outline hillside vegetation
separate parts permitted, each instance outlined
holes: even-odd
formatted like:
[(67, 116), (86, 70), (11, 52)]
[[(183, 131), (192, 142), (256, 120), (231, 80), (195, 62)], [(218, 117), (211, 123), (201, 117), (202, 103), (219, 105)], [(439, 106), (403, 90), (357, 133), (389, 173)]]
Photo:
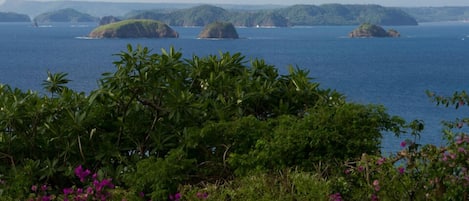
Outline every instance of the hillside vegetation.
[(469, 7), (417, 7), (413, 8), (403, 8), (401, 9), (408, 13), (414, 17), (420, 22), (424, 22), (445, 21), (461, 21), (465, 20), (465, 21), (469, 20)]
[(74, 9), (68, 8), (66, 9), (62, 9), (50, 12), (47, 12), (39, 15), (34, 18), (34, 21), (38, 23), (60, 22), (95, 22), (99, 19), (88, 14), (83, 13), (76, 10)]
[(24, 14), (15, 13), (11, 12), (0, 12), (0, 22), (30, 22), (31, 20), (29, 16)]
[(307, 5), (297, 5), (280, 9), (253, 11), (229, 11), (222, 8), (208, 5), (204, 5), (186, 9), (177, 10), (170, 12), (158, 10), (154, 11), (148, 11), (133, 12), (129, 18), (151, 19), (160, 20), (173, 26), (204, 26), (212, 22), (219, 21), (227, 21), (231, 22), (236, 26), (244, 26), (248, 27), (257, 26), (292, 26), (299, 25), (303, 26), (326, 25), (352, 25), (364, 23), (371, 23), (383, 25), (416, 25), (417, 23), (415, 19), (401, 10), (394, 8), (387, 8), (376, 5), (352, 5), (326, 4), (321, 6)]
[(108, 24), (100, 26), (94, 29), (89, 35), (90, 37), (95, 38), (135, 38), (140, 37), (153, 38), (174, 37), (178, 37), (178, 33), (171, 28), (167, 24), (154, 20), (145, 20), (134, 19), (130, 20), (126, 20)]

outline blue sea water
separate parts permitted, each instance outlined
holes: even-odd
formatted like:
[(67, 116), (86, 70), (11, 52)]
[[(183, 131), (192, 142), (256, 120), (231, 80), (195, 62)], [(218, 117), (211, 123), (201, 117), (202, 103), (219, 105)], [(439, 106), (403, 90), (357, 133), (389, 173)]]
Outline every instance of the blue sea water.
[[(401, 32), (402, 38), (369, 38), (351, 39), (346, 36), (355, 26), (329, 26), (282, 28), (239, 28), (238, 32), (242, 40), (200, 40), (196, 38), (202, 28), (172, 27), (181, 34), (179, 39), (89, 39), (85, 37), (96, 25), (92, 24), (54, 24), (50, 26), (34, 27), (27, 23), (0, 23), (0, 83), (23, 89), (42, 90), (41, 83), (46, 77), (48, 69), (52, 72), (67, 72), (72, 82), (68, 85), (75, 90), (88, 92), (97, 88), (97, 81), (103, 72), (109, 72), (114, 70), (113, 62), (119, 59), (115, 54), (126, 50), (127, 44), (147, 46), (157, 53), (162, 48), (174, 47), (184, 53), (186, 58), (193, 55), (204, 56), (228, 51), (232, 53), (240, 52), (247, 58), (264, 58), (267, 63), (275, 65), (281, 73), (286, 73), (290, 64), (310, 71), (310, 75), (325, 88), (333, 88), (346, 95), (349, 101), (366, 104), (383, 104), (391, 114), (401, 116), (408, 120), (419, 119), (425, 122), (426, 128), (420, 141), (422, 143), (442, 144), (441, 135), (441, 121), (467, 116), (467, 108), (458, 109), (438, 107), (426, 96), (425, 91), (429, 90), (450, 96), (454, 91), (468, 89), (469, 67), (469, 23), (455, 22), (421, 24), (417, 26), (392, 27)], [(399, 149), (400, 140), (387, 134), (383, 140), (383, 151), (390, 152)]]

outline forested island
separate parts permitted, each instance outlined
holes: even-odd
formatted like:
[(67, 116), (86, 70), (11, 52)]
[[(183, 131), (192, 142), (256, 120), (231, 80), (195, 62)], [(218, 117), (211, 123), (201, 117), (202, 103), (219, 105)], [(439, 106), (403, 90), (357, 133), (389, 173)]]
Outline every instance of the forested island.
[[(377, 5), (354, 5), (326, 4), (321, 6), (309, 5), (297, 5), (283, 8), (258, 10), (228, 10), (220, 7), (209, 5), (202, 5), (184, 9), (162, 10), (144, 10), (132, 11), (125, 15), (122, 19), (150, 19), (160, 21), (172, 26), (205, 26), (214, 22), (229, 22), (238, 27), (278, 27), (301, 26), (334, 25), (357, 25), (363, 23), (370, 23), (382, 25), (417, 25), (417, 21), (411, 16), (399, 9), (395, 8), (388, 8)], [(71, 8), (42, 13), (33, 19), (36, 23), (54, 22), (93, 22), (98, 21), (98, 18)]]
[[(349, 24), (359, 25), (365, 21), (355, 22), (360, 20), (356, 17), (357, 9), (365, 15), (361, 16), (375, 18), (375, 21), (368, 21), (371, 23), (383, 25), (398, 25), (393, 20), (399, 19), (390, 16), (402, 15), (402, 10), (405, 17), (398, 20), (406, 20), (406, 24), (413, 23), (409, 16), (419, 22), (450, 21), (464, 21), (469, 19), (469, 7), (383, 7), (376, 5), (345, 5), (335, 4), (313, 5), (297, 5), (288, 7), (279, 5), (236, 5), (220, 4), (219, 6), (228, 12), (235, 15), (241, 13), (246, 19), (250, 17), (250, 23), (244, 23), (248, 25), (255, 26), (265, 17), (259, 16), (268, 13), (278, 13), (290, 22), (303, 22), (299, 24), (312, 25), (318, 24), (322, 25)], [(166, 14), (183, 10), (187, 10), (201, 5), (194, 3), (139, 3), (135, 2), (129, 3), (96, 2), (74, 1), (37, 1), (15, 0), (6, 0), (0, 7), (0, 11), (7, 12), (14, 12), (23, 13), (33, 17), (43, 13), (66, 8), (72, 8), (91, 15), (99, 17), (111, 15), (122, 17), (144, 12)], [(295, 19), (285, 15), (285, 11), (300, 18)], [(383, 19), (383, 23), (378, 23), (379, 18)], [(295, 10), (299, 13), (291, 12), (287, 10)], [(303, 23), (304, 19), (309, 23)], [(384, 9), (386, 14), (381, 13)], [(328, 20), (324, 21), (327, 16)]]
[(30, 22), (31, 20), (29, 16), (28, 15), (11, 12), (0, 12), (0, 22)]
[(447, 21), (469, 21), (469, 7), (412, 7), (408, 8), (400, 8), (404, 11), (408, 13), (415, 18), (420, 22), (424, 22)]
[(179, 34), (166, 24), (155, 20), (150, 20), (142, 19), (140, 20), (136, 19), (131, 20), (125, 20), (103, 25), (96, 28), (89, 34), (89, 37), (94, 38), (165, 38), (169, 37), (173, 38), (177, 38)]
[(71, 8), (65, 8), (67, 9), (62, 9), (49, 12), (43, 13), (39, 15), (34, 18), (34, 22), (39, 23), (61, 22), (94, 22), (98, 21), (98, 18), (85, 13), (83, 13)]
[(395, 8), (388, 8), (376, 5), (351, 5), (329, 4), (319, 6), (311, 5), (297, 5), (279, 9), (252, 11), (248, 12), (244, 11), (229, 11), (219, 7), (208, 5), (203, 5), (187, 9), (181, 9), (170, 12), (158, 10), (145, 10), (132, 12), (127, 15), (128, 18), (143, 19), (153, 19), (162, 21), (173, 26), (203, 26), (215, 21), (227, 21), (231, 22), (236, 26), (250, 27), (259, 26), (279, 27), (294, 26), (336, 25), (354, 25), (366, 22), (383, 25), (417, 25), (417, 21), (411, 16), (399, 9)]

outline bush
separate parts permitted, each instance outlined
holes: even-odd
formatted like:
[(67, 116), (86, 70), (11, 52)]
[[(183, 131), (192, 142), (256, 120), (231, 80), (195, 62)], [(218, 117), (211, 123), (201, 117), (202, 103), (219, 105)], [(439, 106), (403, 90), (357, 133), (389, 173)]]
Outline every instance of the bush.
[[(200, 58), (183, 59), (182, 54), (172, 48), (159, 54), (154, 54), (147, 48), (139, 47), (135, 48), (129, 45), (127, 51), (118, 54), (120, 60), (115, 62), (116, 71), (104, 74), (97, 89), (87, 95), (67, 88), (66, 73), (49, 73), (43, 84), (48, 94), (42, 95), (35, 92), (12, 89), (6, 85), (0, 85), (0, 164), (1, 178), (4, 183), (1, 194), (19, 200), (27, 198), (32, 185), (47, 184), (47, 192), (56, 194), (78, 183), (72, 170), (80, 164), (112, 180), (118, 188), (110, 191), (120, 195), (142, 193), (154, 199), (167, 199), (170, 194), (175, 199), (178, 186), (204, 183), (228, 182), (239, 177), (254, 173), (262, 175), (255, 179), (262, 183), (261, 189), (270, 182), (284, 179), (265, 176), (287, 169), (298, 169), (298, 174), (303, 174), (320, 169), (321, 179), (338, 172), (336, 165), (359, 157), (364, 153), (371, 155), (379, 152), (381, 133), (389, 130), (400, 135), (405, 128), (403, 119), (389, 116), (383, 107), (378, 106), (347, 103), (341, 94), (329, 89), (322, 89), (309, 76), (307, 71), (291, 67), (289, 73), (280, 76), (275, 67), (257, 59), (247, 62), (241, 54), (224, 53)], [(264, 199), (291, 195), (266, 192)], [(258, 189), (240, 188), (246, 193), (254, 192)], [(297, 194), (293, 197), (323, 196)], [(239, 181), (244, 184), (249, 177), (241, 177)], [(280, 185), (275, 188), (285, 188)]]

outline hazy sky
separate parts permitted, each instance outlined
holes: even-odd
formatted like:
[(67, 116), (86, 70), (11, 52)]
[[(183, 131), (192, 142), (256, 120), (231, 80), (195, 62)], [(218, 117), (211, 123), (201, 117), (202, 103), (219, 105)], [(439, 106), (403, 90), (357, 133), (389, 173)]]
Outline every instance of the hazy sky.
[[(79, 0), (84, 1), (119, 2), (127, 2), (168, 3), (196, 3), (219, 4), (277, 4), (282, 5), (305, 4), (311, 4), (318, 5), (328, 3), (353, 4), (377, 4), (385, 6), (399, 6), (403, 7), (416, 6), (469, 6), (469, 0)], [(32, 0), (35, 1), (72, 1), (70, 0)], [(0, 4), (4, 2), (6, 0), (0, 0)], [(22, 1), (20, 0), (14, 0), (17, 1)]]

